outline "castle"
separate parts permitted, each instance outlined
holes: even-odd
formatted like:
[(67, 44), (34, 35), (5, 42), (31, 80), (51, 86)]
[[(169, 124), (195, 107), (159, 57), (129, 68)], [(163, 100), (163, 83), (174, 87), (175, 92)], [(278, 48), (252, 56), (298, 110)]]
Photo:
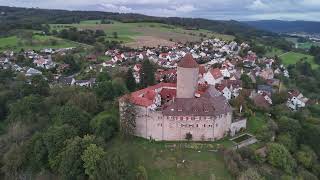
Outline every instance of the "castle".
[[(246, 120), (233, 122), (232, 109), (225, 97), (211, 85), (205, 88), (198, 86), (199, 72), (199, 66), (190, 53), (185, 55), (178, 63), (177, 72), (177, 83), (162, 83), (134, 92), (127, 96), (129, 101), (137, 108), (135, 135), (143, 138), (152, 139), (159, 141), (182, 141), (186, 140), (186, 135), (191, 134), (193, 141), (212, 141), (220, 139), (224, 137), (230, 133), (234, 134), (242, 128), (246, 127)], [(120, 101), (120, 119), (122, 112), (122, 108), (124, 101)]]

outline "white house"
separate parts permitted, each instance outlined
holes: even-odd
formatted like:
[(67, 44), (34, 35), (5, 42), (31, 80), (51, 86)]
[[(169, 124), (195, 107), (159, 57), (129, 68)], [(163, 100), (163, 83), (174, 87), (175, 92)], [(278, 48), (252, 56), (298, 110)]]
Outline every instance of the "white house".
[(215, 88), (220, 92), (221, 92), (226, 99), (229, 100), (232, 98), (232, 93), (230, 89), (226, 86), (222, 84), (216, 84)]
[(296, 110), (300, 108), (302, 108), (306, 106), (306, 104), (309, 100), (309, 99), (303, 96), (303, 94), (298, 91), (294, 90), (293, 91), (289, 91), (289, 97), (287, 102), (287, 106), (291, 109), (295, 111)]
[(33, 76), (38, 75), (42, 75), (42, 72), (33, 68), (29, 68), (26, 73), (26, 76)]
[(121, 55), (117, 55), (113, 57), (112, 60), (113, 63), (122, 62), (123, 62), (123, 59)]
[(227, 68), (223, 68), (220, 70), (223, 76), (223, 77), (228, 78), (232, 77), (231, 76), (231, 75), (228, 69)]

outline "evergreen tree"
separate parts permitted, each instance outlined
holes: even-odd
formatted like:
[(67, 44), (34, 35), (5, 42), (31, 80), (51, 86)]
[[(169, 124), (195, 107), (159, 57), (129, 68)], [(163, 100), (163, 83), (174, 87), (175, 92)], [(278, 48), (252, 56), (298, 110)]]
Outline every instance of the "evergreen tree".
[(155, 69), (152, 63), (148, 60), (144, 60), (142, 66), (140, 77), (141, 78), (140, 82), (141, 80), (141, 85), (142, 87), (146, 87), (152, 85), (156, 84), (155, 83), (155, 79), (154, 74)]
[(126, 80), (126, 84), (129, 91), (132, 92), (136, 89), (136, 85), (135, 78), (134, 79), (132, 68), (129, 68), (129, 69), (127, 73)]

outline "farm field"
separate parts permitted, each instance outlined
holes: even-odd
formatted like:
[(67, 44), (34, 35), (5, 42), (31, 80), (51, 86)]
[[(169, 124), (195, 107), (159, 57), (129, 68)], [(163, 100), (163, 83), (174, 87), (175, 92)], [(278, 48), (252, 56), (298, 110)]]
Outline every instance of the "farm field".
[(82, 44), (58, 38), (51, 36), (46, 36), (34, 35), (32, 38), (32, 42), (29, 40), (24, 39), (16, 36), (12, 36), (3, 38), (0, 38), (0, 50), (11, 50), (18, 51), (22, 49), (22, 48), (28, 50), (26, 49), (39, 50), (45, 48), (61, 48), (74, 47), (81, 46)]
[[(217, 180), (228, 180), (232, 178), (224, 164), (223, 156), (216, 152), (209, 151), (209, 149), (216, 149), (219, 143), (220, 142), (210, 143), (194, 143), (188, 142), (182, 143), (156, 142), (150, 143), (149, 141), (138, 138), (135, 138), (129, 141), (131, 142), (115, 139), (112, 143), (110, 151), (118, 152), (132, 158), (139, 160), (139, 164), (145, 167), (148, 175), (148, 179), (157, 180), (186, 180), (209, 179), (213, 177)], [(181, 145), (185, 147), (178, 147)]]
[(282, 60), (283, 64), (288, 65), (292, 64), (296, 64), (297, 62), (301, 60), (306, 61), (310, 63), (313, 69), (315, 69), (319, 67), (319, 65), (314, 62), (314, 58), (313, 56), (300, 53), (293, 52), (290, 52), (286, 53), (280, 56), (281, 60)]
[[(119, 41), (123, 43), (130, 43), (127, 45), (131, 47), (152, 46), (157, 46), (162, 44), (162, 43), (166, 44), (170, 42), (180, 42), (184, 43), (188, 41), (190, 42), (197, 41), (201, 40), (201, 38), (210, 37), (216, 37), (225, 40), (229, 41), (234, 39), (234, 37), (229, 35), (224, 35), (200, 29), (198, 30), (187, 30), (180, 27), (173, 26), (159, 23), (124, 23), (113, 21), (113, 24), (101, 24), (96, 20), (92, 20), (88, 21), (83, 21), (79, 24), (51, 24), (51, 29), (59, 31), (65, 28), (75, 27), (79, 29), (87, 29), (96, 30), (98, 29), (106, 31), (106, 40), (110, 40)], [(113, 38), (113, 32), (117, 32), (118, 38)], [(150, 41), (145, 41), (146, 37), (152, 37)]]

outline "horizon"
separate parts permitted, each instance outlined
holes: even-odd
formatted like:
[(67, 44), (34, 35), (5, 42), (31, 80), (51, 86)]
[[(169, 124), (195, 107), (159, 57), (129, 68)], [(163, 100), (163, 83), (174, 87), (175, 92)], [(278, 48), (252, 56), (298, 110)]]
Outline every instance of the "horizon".
[(14, 0), (10, 2), (5, 2), (4, 0), (0, 0), (0, 5), (3, 6), (30, 8), (51, 9), (60, 10), (83, 11), (118, 12), (116, 13), (133, 13), (142, 14), (150, 16), (171, 17), (200, 18), (215, 20), (226, 20), (247, 21), (270, 20), (295, 21), (315, 21), (319, 22), (320, 16), (320, 1), (312, 0), (286, 0), (279, 2), (275, 0), (244, 0), (240, 2), (233, 0), (205, 0), (199, 3), (189, 0), (176, 0), (172, 1), (166, 0), (156, 0), (151, 2), (148, 0), (136, 0), (135, 2), (131, 2), (128, 0), (94, 0), (90, 1), (84, 0), (70, 0), (67, 2), (60, 0), (51, 1), (45, 0)]

